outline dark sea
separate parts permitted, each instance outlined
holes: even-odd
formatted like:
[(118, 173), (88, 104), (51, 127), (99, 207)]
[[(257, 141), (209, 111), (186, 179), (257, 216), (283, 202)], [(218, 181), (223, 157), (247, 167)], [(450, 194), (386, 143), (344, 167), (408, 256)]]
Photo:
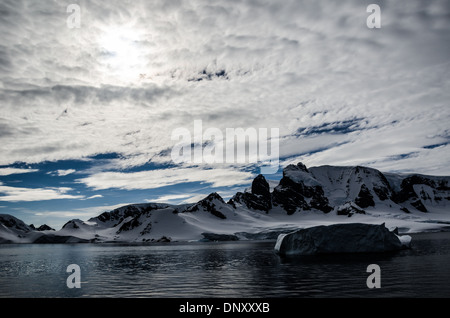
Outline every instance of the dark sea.
[[(280, 258), (273, 250), (275, 241), (259, 241), (174, 243), (145, 245), (93, 244), (30, 244), (22, 245), (16, 244), (0, 245), (0, 297), (177, 297), (201, 298), (206, 297), (248, 298), (299, 297), (303, 298), (318, 297), (325, 298), (348, 297), (450, 297), (450, 232), (413, 234), (412, 248), (393, 253), (379, 254), (358, 254), (313, 256), (292, 258)], [(368, 272), (367, 268), (371, 263), (380, 266), (380, 288), (370, 289), (367, 285)], [(81, 288), (68, 288), (67, 279), (71, 273), (66, 272), (69, 264), (76, 264), (80, 267)]]

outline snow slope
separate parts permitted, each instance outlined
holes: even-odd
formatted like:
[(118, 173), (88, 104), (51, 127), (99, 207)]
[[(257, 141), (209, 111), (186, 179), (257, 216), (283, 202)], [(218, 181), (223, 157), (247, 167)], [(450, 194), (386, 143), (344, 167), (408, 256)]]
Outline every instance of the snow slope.
[(53, 232), (53, 230), (39, 230), (45, 228), (50, 228), (46, 225), (42, 225), (37, 229), (32, 225), (26, 225), (22, 220), (18, 219), (13, 216), (5, 214), (0, 214), (0, 243), (31, 243), (43, 235)]

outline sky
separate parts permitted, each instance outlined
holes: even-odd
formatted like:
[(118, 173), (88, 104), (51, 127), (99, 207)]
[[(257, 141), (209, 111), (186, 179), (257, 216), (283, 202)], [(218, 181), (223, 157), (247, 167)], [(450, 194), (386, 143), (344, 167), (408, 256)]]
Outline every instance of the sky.
[[(173, 138), (174, 131), (181, 128), (195, 136), (195, 121), (202, 121), (203, 131), (209, 128), (225, 133), (227, 128), (279, 130), (279, 137), (267, 136), (267, 141), (278, 141), (279, 170), (265, 177), (274, 180), (280, 179), (282, 166), (300, 161), (308, 166), (331, 165), (365, 165), (387, 172), (450, 175), (450, 2), (446, 0), (414, 0), (274, 1), (256, 0), (116, 1), (2, 0), (0, 6), (0, 213), (10, 214), (35, 225), (48, 224), (58, 229), (69, 220), (75, 218), (84, 220), (125, 204), (144, 202), (191, 203), (215, 191), (227, 198), (246, 188), (260, 171), (260, 162), (250, 160), (219, 162), (175, 162), (172, 149), (182, 140)], [(381, 28), (367, 28), (367, 6), (372, 3), (380, 5)], [(183, 139), (183, 145), (220, 145), (221, 137), (209, 140)], [(80, 8), (80, 27), (73, 27), (73, 11), (66, 11), (72, 3)]]

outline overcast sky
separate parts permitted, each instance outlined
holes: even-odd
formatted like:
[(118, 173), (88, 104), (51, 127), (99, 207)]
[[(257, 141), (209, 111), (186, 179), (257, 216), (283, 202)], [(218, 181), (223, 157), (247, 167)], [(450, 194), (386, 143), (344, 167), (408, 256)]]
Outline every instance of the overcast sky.
[[(173, 164), (170, 154), (176, 141), (170, 140), (174, 129), (183, 127), (193, 131), (194, 120), (202, 120), (204, 128), (278, 128), (280, 132), (280, 165), (301, 161), (308, 166), (328, 165), (365, 165), (389, 172), (411, 172), (450, 176), (450, 1), (407, 0), (377, 1), (264, 1), (260, 0), (194, 1), (66, 1), (2, 0), (0, 6), (0, 212), (14, 215), (29, 223), (48, 223), (58, 227), (71, 218), (86, 219), (120, 204), (150, 201), (177, 203), (194, 201), (216, 190), (225, 197), (247, 186), (259, 170), (254, 163), (205, 165)], [(366, 6), (375, 2), (381, 6), (381, 29), (368, 29)], [(75, 2), (81, 9), (81, 28), (68, 28), (66, 6)], [(280, 172), (267, 178), (279, 179)]]

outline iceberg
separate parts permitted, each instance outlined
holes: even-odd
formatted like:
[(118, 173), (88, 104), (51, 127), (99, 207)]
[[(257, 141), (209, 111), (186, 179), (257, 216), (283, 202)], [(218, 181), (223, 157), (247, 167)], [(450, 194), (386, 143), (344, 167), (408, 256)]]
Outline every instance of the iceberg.
[(360, 253), (381, 252), (394, 251), (410, 247), (411, 237), (406, 235), (399, 236), (385, 227), (385, 224), (378, 225), (358, 223), (347, 223), (345, 224), (337, 224), (326, 226), (318, 226), (302, 229), (286, 234), (281, 234), (278, 238), (275, 247), (275, 251), (282, 256), (303, 255), (329, 254), (336, 253)]

